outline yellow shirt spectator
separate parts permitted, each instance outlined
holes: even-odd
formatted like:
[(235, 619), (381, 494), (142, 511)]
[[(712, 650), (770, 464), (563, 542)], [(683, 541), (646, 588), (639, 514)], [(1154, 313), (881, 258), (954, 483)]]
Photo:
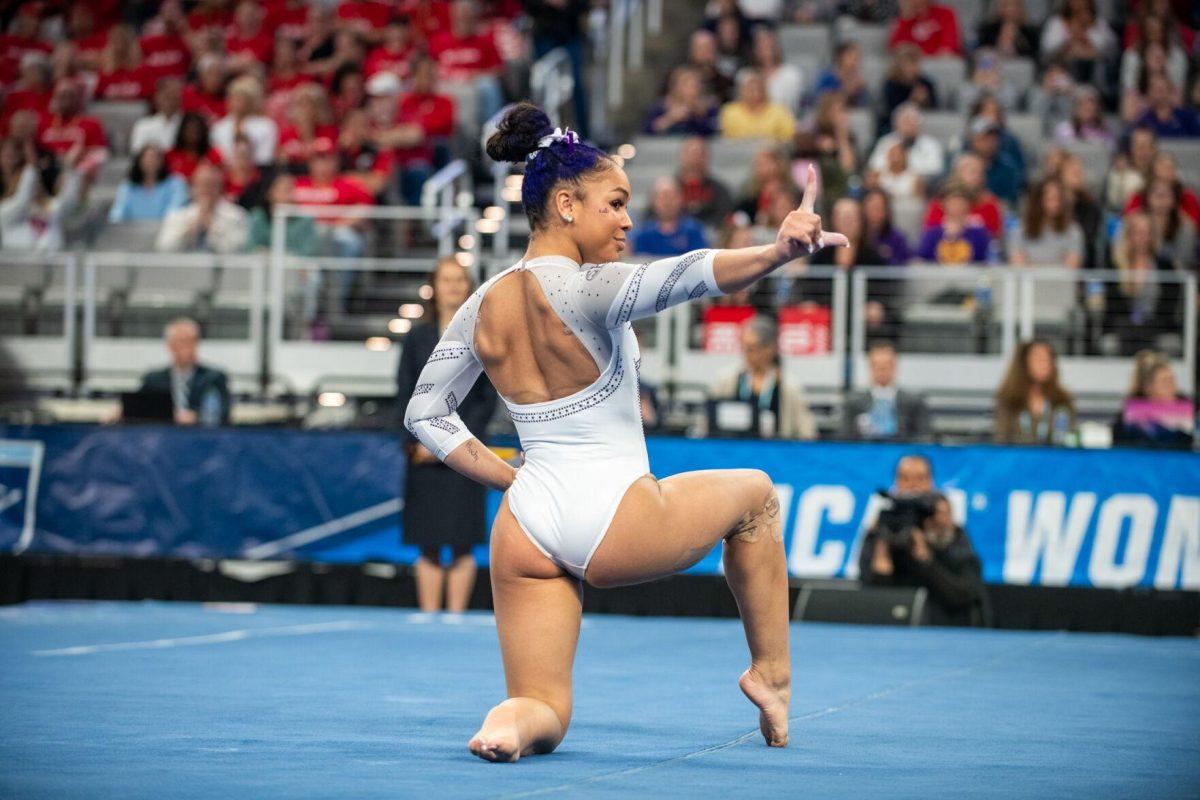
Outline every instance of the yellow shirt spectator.
[(768, 138), (784, 143), (791, 143), (795, 130), (795, 119), (782, 105), (768, 103), (753, 111), (740, 101), (732, 101), (722, 106), (718, 119), (718, 124), (721, 135), (726, 138)]
[(795, 130), (795, 118), (784, 106), (769, 102), (764, 78), (758, 70), (744, 70), (739, 76), (737, 99), (724, 105), (720, 110), (718, 124), (722, 136), (728, 138), (767, 138), (786, 143), (791, 143)]

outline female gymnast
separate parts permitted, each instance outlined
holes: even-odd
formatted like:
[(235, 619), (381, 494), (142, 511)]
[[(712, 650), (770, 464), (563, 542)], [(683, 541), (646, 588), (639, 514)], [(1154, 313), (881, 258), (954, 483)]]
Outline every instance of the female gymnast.
[[(630, 227), (630, 184), (623, 170), (606, 154), (551, 126), (544, 112), (525, 102), (510, 110), (486, 145), (492, 159), (526, 164), (521, 200), (533, 231), (525, 257), (482, 284), (458, 311), (424, 367), (407, 410), (405, 424), (436, 456), (463, 475), (506, 492), (492, 529), (490, 571), (508, 698), (492, 709), (469, 744), (470, 752), (489, 761), (516, 761), (520, 756), (551, 752), (564, 737), (572, 713), (572, 670), (580, 626), (582, 581), (600, 589), (649, 581), (690, 568), (723, 539), (725, 574), (742, 616), (751, 659), (738, 683), (760, 713), (760, 728), (768, 746), (787, 746), (790, 691), (788, 580), (777, 497), (770, 479), (762, 470), (706, 470), (658, 479), (650, 474), (640, 415), (637, 342), (630, 323), (685, 301), (742, 290), (783, 264), (825, 246), (849, 244), (843, 235), (821, 231), (812, 169), (801, 205), (784, 220), (773, 245), (729, 250), (700, 250), (642, 265), (618, 263)], [(455, 408), (484, 370), (510, 411), (526, 457), (517, 470), (487, 449), (464, 426)]]

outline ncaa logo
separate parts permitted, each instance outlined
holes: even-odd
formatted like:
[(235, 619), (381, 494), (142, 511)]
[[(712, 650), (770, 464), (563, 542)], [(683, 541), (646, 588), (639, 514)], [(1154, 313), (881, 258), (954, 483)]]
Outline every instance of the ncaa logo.
[(39, 441), (0, 439), (0, 550), (9, 549), (15, 554), (20, 554), (28, 548), (35, 532), (37, 491), (43, 461), (44, 445)]

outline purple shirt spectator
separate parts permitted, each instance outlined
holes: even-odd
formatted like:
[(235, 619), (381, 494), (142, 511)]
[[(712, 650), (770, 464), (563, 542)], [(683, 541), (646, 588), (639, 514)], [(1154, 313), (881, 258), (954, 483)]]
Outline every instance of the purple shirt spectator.
[(892, 228), (880, 235), (872, 244), (876, 252), (891, 266), (900, 266), (906, 264), (910, 257), (910, 251), (908, 243), (903, 233), (899, 229)]
[(1195, 111), (1182, 108), (1172, 108), (1165, 120), (1153, 109), (1148, 109), (1135, 122), (1135, 127), (1145, 127), (1154, 130), (1159, 138), (1189, 138), (1200, 137), (1200, 122)]
[(950, 265), (972, 263), (987, 263), (990, 239), (985, 227), (973, 225), (965, 225), (958, 234), (950, 234), (943, 225), (937, 225), (925, 230), (917, 250), (917, 256), (924, 261)]

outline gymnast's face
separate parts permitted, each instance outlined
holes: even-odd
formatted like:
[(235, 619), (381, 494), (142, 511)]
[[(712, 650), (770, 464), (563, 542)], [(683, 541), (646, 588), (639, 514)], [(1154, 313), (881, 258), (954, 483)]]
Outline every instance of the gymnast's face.
[[(631, 192), (629, 181), (623, 169), (615, 165), (582, 181), (581, 191), (570, 193), (567, 213), (574, 219), (565, 225), (565, 229), (579, 247), (583, 263), (599, 264), (618, 261), (627, 247), (627, 233), (633, 227), (628, 208)], [(562, 218), (562, 202), (565, 198), (560, 195), (560, 222)]]

